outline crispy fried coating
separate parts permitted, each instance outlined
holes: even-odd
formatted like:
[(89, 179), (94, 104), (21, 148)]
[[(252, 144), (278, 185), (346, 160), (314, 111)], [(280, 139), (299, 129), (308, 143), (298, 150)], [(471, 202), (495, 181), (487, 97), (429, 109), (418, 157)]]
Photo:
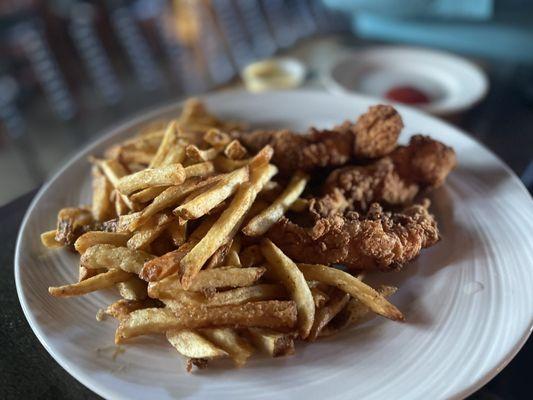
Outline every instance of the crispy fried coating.
[(355, 124), (348, 121), (331, 129), (319, 130), (312, 127), (308, 133), (302, 135), (288, 130), (272, 131), (257, 131), (250, 133), (234, 133), (250, 150), (257, 151), (266, 145), (271, 145), (274, 150), (273, 162), (279, 169), (281, 173), (290, 174), (297, 170), (311, 171), (318, 168), (340, 166), (345, 164), (353, 159), (371, 159), (384, 156), (392, 151), (396, 146), (397, 139), (403, 126), (402, 118), (393, 107), (385, 105), (377, 105), (370, 108), (365, 114), (361, 115)]
[(331, 204), (331, 198), (337, 199), (336, 203), (340, 202), (339, 193), (344, 196), (345, 205), (342, 210), (362, 211), (367, 210), (370, 205), (375, 202), (388, 206), (400, 206), (410, 204), (420, 191), (440, 186), (456, 164), (455, 151), (441, 143), (426, 136), (414, 135), (407, 146), (399, 146), (388, 156), (368, 165), (344, 167), (333, 171), (327, 179), (323, 187), (324, 197), (316, 202), (315, 207), (319, 215), (326, 216), (333, 214), (333, 210), (328, 208)]
[(429, 201), (425, 201), (423, 205), (413, 205), (398, 213), (384, 212), (379, 204), (373, 203), (365, 217), (351, 211), (345, 215), (338, 214), (325, 218), (318, 218), (312, 227), (307, 228), (298, 225), (285, 218), (280, 221), (267, 233), (268, 237), (282, 249), (284, 253), (298, 262), (329, 264), (338, 263), (354, 269), (363, 270), (387, 270), (396, 269), (415, 258), (421, 250), (434, 244), (440, 239), (435, 219), (428, 211)]

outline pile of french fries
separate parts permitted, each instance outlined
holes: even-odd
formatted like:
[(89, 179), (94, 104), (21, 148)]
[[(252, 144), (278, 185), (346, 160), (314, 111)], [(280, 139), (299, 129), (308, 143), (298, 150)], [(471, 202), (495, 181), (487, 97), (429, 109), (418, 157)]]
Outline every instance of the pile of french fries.
[(299, 212), (305, 209), (306, 201), (300, 197), (309, 179), (306, 175), (297, 171), (285, 187), (273, 180), (278, 170), (270, 161), (274, 152), (268, 145), (253, 156), (228, 133), (240, 124), (221, 120), (209, 113), (200, 101), (188, 100), (179, 118), (169, 122), (151, 124), (134, 137), (107, 150), (103, 158), (91, 158), (93, 185), (92, 207), (65, 208), (59, 211), (56, 229), (42, 234), (42, 243), (49, 248), (67, 247), (80, 253), (79, 282), (49, 289), (50, 294), (57, 297), (77, 296), (116, 286), (121, 297), (103, 312), (119, 321), (114, 343), (121, 344), (139, 335), (164, 334), (171, 345), (187, 359), (188, 371), (194, 365), (201, 368), (214, 359), (230, 357), (238, 367), (243, 366), (256, 349), (275, 357), (293, 354), (295, 339), (313, 341), (360, 322), (371, 312), (396, 320), (403, 320), (402, 313), (385, 299), (396, 290), (392, 287), (372, 288), (356, 277), (333, 266), (296, 264), (263, 235), (289, 210)]

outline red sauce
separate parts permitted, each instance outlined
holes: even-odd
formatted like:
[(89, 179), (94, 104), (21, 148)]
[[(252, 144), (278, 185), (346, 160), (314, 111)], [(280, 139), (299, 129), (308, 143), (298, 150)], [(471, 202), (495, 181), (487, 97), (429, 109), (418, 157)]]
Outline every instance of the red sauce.
[(390, 100), (402, 103), (409, 104), (425, 104), (430, 102), (430, 98), (426, 94), (420, 90), (414, 87), (410, 86), (398, 86), (392, 88), (386, 93), (385, 97)]

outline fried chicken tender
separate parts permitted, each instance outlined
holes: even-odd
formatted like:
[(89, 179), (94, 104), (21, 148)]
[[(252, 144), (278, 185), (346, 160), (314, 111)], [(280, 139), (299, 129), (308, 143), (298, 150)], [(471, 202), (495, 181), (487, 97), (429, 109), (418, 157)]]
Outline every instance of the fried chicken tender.
[(324, 197), (316, 201), (314, 206), (319, 215), (326, 216), (333, 214), (336, 208), (328, 209), (329, 206), (337, 207), (342, 202), (339, 198), (339, 193), (344, 196), (344, 206), (340, 210), (364, 211), (374, 202), (390, 206), (400, 206), (410, 204), (421, 191), (438, 187), (443, 184), (446, 177), (456, 165), (456, 156), (453, 149), (427, 136), (414, 135), (407, 146), (399, 146), (388, 156), (378, 160), (371, 164), (362, 166), (350, 166), (334, 170), (327, 179), (323, 187)]
[(348, 121), (331, 129), (319, 130), (312, 127), (308, 133), (303, 135), (286, 130), (274, 131), (257, 131), (250, 133), (233, 133), (252, 151), (257, 151), (266, 145), (271, 145), (274, 150), (273, 162), (279, 169), (282, 174), (291, 174), (297, 170), (311, 171), (318, 168), (340, 166), (353, 159), (372, 159), (383, 156), (391, 152), (396, 146), (397, 139), (403, 127), (403, 123), (401, 117), (393, 107), (386, 105), (377, 105), (370, 108), (365, 114), (361, 115), (356, 123)]
[(388, 270), (397, 269), (417, 256), (421, 250), (435, 244), (439, 239), (438, 229), (434, 217), (428, 212), (429, 200), (425, 200), (423, 204), (413, 205), (398, 213), (384, 212), (380, 205), (376, 203), (372, 204), (367, 214), (363, 216), (355, 212), (350, 212), (344, 215), (338, 214), (325, 218), (318, 218), (312, 227), (303, 227), (284, 218), (271, 228), (267, 236), (291, 258), (298, 262), (326, 264), (342, 264), (351, 269), (364, 270)]

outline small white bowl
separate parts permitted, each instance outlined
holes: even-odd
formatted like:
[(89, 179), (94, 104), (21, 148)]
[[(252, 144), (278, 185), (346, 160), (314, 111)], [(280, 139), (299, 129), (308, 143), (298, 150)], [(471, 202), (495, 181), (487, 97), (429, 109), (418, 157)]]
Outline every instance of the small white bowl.
[(464, 111), (472, 107), (486, 95), (489, 85), (487, 77), (483, 70), (476, 65), (460, 57), (444, 52), (419, 48), (396, 46), (374, 47), (351, 53), (333, 64), (325, 76), (324, 83), (331, 92), (355, 92), (378, 97), (385, 98), (387, 91), (394, 87), (403, 86), (415, 87), (429, 96), (431, 102), (413, 105), (427, 112), (438, 115), (450, 115)]
[(306, 72), (305, 66), (299, 60), (292, 58), (273, 58), (255, 62), (245, 67), (241, 73), (241, 76), (247, 89), (252, 92), (261, 92), (269, 90), (279, 90), (296, 88), (301, 85), (305, 78)]

